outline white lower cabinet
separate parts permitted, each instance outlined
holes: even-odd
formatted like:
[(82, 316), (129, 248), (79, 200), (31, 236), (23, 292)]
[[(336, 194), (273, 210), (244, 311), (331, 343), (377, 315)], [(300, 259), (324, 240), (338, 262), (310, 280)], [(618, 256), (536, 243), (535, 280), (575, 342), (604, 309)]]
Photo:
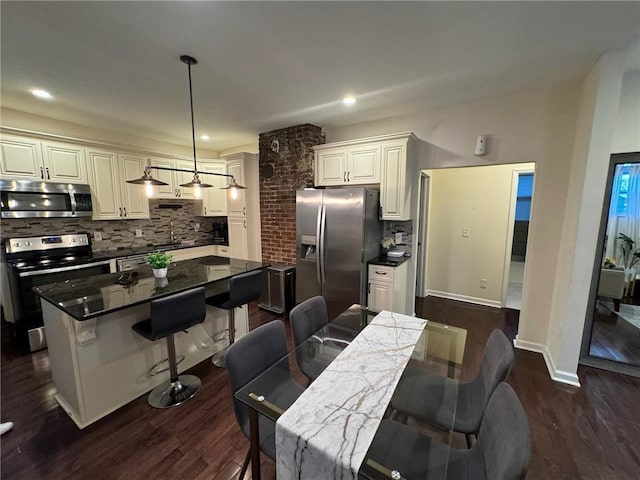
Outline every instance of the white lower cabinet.
[(231, 258), (246, 260), (249, 260), (249, 255), (247, 231), (247, 220), (242, 217), (228, 217), (228, 227)]
[(373, 265), (369, 265), (368, 270), (368, 300), (367, 305), (368, 309), (377, 312), (384, 310), (411, 315), (411, 312), (407, 313), (406, 308), (407, 283), (406, 281), (408, 262), (407, 261), (396, 267), (389, 266)]

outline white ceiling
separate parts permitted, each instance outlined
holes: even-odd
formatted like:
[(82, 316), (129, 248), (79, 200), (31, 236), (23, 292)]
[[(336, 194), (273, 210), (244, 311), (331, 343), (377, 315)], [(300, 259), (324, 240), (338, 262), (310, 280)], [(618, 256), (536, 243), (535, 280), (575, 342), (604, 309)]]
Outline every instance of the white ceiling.
[[(197, 144), (215, 151), (255, 142), (257, 133), (308, 122), (331, 128), (538, 86), (582, 78), (603, 52), (625, 48), (640, 38), (640, 3), (588, 2), (437, 2), (227, 2), (1, 2), (1, 106), (91, 126), (188, 146), (191, 136), (188, 103), (187, 67), (178, 60), (181, 53), (195, 56), (200, 63), (192, 68), (196, 132), (211, 134), (211, 142)], [(46, 102), (32, 97), (28, 91), (36, 86), (51, 91), (56, 100)], [(350, 109), (340, 101), (348, 92), (357, 95), (358, 103)]]

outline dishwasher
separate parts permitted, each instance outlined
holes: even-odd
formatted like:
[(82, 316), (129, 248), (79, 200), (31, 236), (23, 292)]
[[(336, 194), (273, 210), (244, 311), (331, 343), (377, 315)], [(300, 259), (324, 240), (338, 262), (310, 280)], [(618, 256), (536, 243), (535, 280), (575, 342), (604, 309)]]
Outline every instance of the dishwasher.
[(139, 268), (139, 267), (147, 264), (146, 260), (147, 254), (140, 254), (121, 258), (116, 260), (116, 267), (118, 272), (128, 271)]

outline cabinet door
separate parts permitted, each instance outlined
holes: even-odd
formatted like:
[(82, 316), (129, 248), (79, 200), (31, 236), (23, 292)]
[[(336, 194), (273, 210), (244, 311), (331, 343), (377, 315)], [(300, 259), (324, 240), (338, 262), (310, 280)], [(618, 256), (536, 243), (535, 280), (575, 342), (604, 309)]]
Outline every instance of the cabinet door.
[[(246, 217), (246, 197), (245, 190), (231, 188), (227, 190), (227, 212), (229, 216), (239, 216)], [(239, 185), (245, 186), (244, 163), (241, 161), (231, 161), (227, 163), (227, 173), (233, 176)]]
[[(173, 199), (177, 197), (175, 174), (176, 172), (164, 170), (158, 170), (152, 169), (151, 172), (153, 177), (158, 180), (165, 182), (168, 185), (153, 187), (154, 191), (154, 198), (162, 198)], [(168, 159), (152, 158), (151, 164), (155, 166), (167, 168), (175, 168), (175, 161)]]
[[(227, 184), (227, 177), (215, 175), (203, 175), (201, 180), (214, 186), (211, 188), (203, 189), (203, 206), (202, 215), (207, 216), (227, 216), (227, 191), (220, 188)], [(202, 170), (206, 172), (226, 174), (226, 166), (224, 162), (217, 162), (204, 165)]]
[(386, 220), (409, 220), (409, 204), (410, 192), (407, 188), (406, 179), (406, 157), (407, 153), (406, 144), (391, 144), (382, 146), (381, 196), (380, 200), (382, 211), (381, 219)]
[(85, 157), (85, 151), (83, 147), (75, 145), (55, 142), (43, 142), (42, 147), (44, 159), (45, 175), (45, 181), (69, 183), (88, 183), (88, 178)]
[(369, 282), (368, 295), (368, 308), (375, 312), (379, 312), (383, 310), (393, 311), (393, 285), (388, 283), (383, 283)]
[[(244, 260), (248, 260), (247, 224), (245, 219), (241, 217), (230, 217), (228, 220), (229, 242), (230, 252), (230, 257)], [(222, 249), (219, 247), (219, 256)]]
[(176, 187), (179, 193), (179, 198), (194, 199), (195, 197), (193, 188), (186, 187), (182, 187), (179, 185), (191, 182), (193, 179), (193, 162), (183, 161), (176, 161), (176, 168), (186, 170), (189, 172), (175, 172), (176, 183)]
[(347, 154), (345, 150), (335, 151), (320, 152), (316, 154), (316, 185), (320, 186), (339, 185), (343, 185), (347, 183)]
[(380, 183), (380, 164), (381, 148), (379, 144), (367, 146), (350, 148), (347, 153), (347, 183), (352, 184), (365, 184)]
[(0, 177), (7, 179), (44, 180), (44, 169), (41, 154), (41, 145), (39, 141), (10, 136), (4, 134), (0, 140)]
[(120, 187), (118, 165), (118, 157), (115, 152), (92, 150), (87, 150), (88, 165), (90, 173), (89, 179), (92, 193), (93, 211), (93, 220), (101, 220), (120, 219), (122, 215), (122, 208), (120, 196)]
[(147, 162), (147, 158), (145, 157), (127, 154), (121, 154), (119, 157), (119, 162), (121, 198), (124, 219), (138, 219), (149, 218), (149, 204), (144, 186), (126, 183), (127, 180), (139, 178), (143, 175)]

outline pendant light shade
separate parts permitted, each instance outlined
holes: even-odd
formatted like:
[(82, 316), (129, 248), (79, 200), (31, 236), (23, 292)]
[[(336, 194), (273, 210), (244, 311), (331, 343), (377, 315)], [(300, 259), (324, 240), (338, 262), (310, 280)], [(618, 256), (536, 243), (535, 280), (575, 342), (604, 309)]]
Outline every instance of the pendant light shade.
[(238, 184), (234, 177), (230, 177), (229, 183), (226, 185), (219, 188), (222, 189), (228, 189), (232, 188), (239, 189), (246, 189), (248, 188), (239, 184)]
[(193, 178), (190, 182), (183, 184), (179, 186), (190, 188), (194, 188), (198, 187), (203, 188), (208, 188), (212, 187), (212, 185), (205, 183), (204, 183), (200, 180), (199, 175), (195, 173)]
[(162, 181), (153, 178), (149, 168), (145, 168), (143, 175), (139, 179), (129, 180), (125, 183), (140, 185), (145, 185), (158, 186), (169, 185)]

